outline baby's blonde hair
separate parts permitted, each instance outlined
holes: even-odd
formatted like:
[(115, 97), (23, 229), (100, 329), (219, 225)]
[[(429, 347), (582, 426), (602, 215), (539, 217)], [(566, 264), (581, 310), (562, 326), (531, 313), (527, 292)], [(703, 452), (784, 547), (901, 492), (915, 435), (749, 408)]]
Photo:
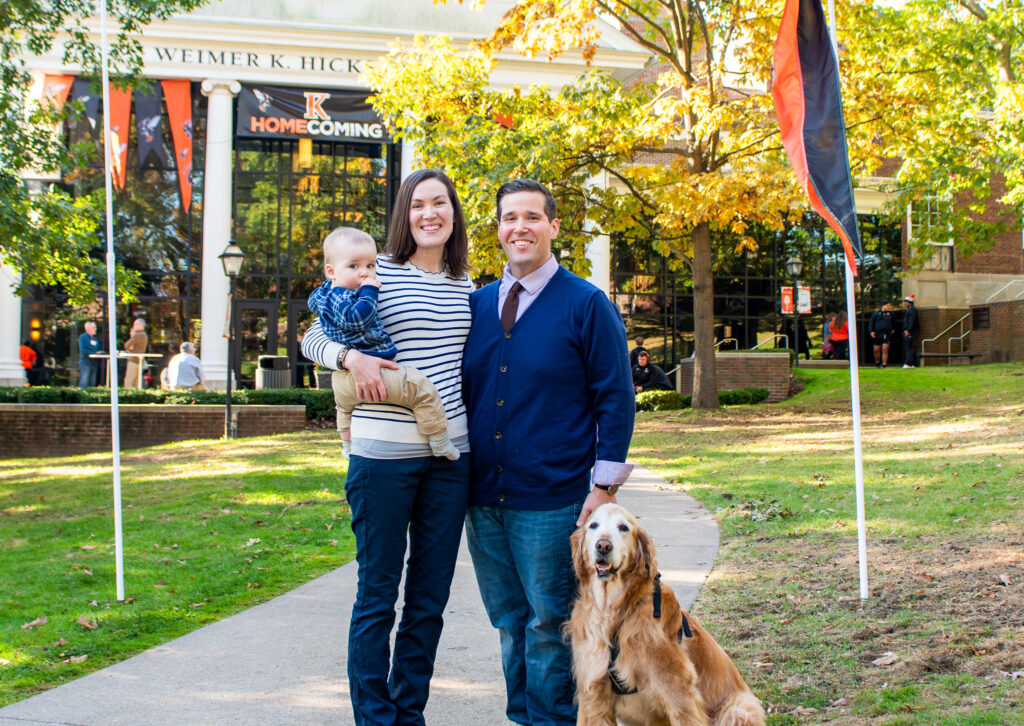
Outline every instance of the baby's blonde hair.
[(323, 242), (324, 264), (333, 264), (340, 248), (345, 244), (356, 244), (367, 243), (373, 245), (376, 250), (376, 243), (370, 235), (358, 229), (351, 227), (339, 227), (328, 233)]

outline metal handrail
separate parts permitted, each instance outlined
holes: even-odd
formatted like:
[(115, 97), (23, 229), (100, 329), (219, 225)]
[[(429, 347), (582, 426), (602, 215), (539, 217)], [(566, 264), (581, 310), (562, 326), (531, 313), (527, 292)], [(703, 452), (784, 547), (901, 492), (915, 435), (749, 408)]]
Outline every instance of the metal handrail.
[(729, 338), (725, 338), (715, 343), (714, 348), (717, 352), (719, 346), (730, 341), (736, 344), (736, 348), (738, 349), (738, 339), (730, 337)]
[(755, 350), (759, 348), (769, 342), (775, 343), (780, 337), (784, 342), (783, 348), (788, 348), (788, 336), (784, 334), (773, 333), (771, 338), (766, 338), (750, 349), (751, 350)]
[(964, 332), (963, 323), (972, 315), (968, 313), (950, 325), (945, 329), (932, 338), (921, 340), (922, 350), (924, 352), (924, 345), (928, 342), (933, 342), (943, 337), (944, 335), (955, 327), (959, 326), (960, 336), (950, 336), (947, 342), (947, 354), (952, 355), (951, 347), (954, 340), (960, 341), (960, 353), (964, 352), (963, 340), (972, 332), (969, 328)]
[[(1018, 284), (1024, 285), (1024, 280), (1018, 280), (1012, 280), (1004, 285), (986, 299), (985, 302), (989, 302), (1005, 290), (1013, 285)], [(1021, 292), (1010, 299), (1015, 299), (1024, 295), (1024, 288), (1022, 288)]]

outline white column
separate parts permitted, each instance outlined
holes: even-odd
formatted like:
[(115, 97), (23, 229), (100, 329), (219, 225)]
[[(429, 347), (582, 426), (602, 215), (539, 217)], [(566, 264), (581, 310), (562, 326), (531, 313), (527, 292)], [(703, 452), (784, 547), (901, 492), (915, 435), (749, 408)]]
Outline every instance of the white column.
[(234, 125), (232, 108), (233, 98), (242, 88), (237, 81), (207, 79), (202, 82), (202, 93), (208, 97), (205, 169), (203, 195), (203, 237), (201, 311), (202, 322), (200, 346), (200, 356), (210, 389), (225, 389), (227, 377), (227, 345), (226, 330), (228, 303), (229, 281), (218, 258), (228, 244), (231, 234), (232, 184), (232, 144)]
[(20, 280), (20, 273), (7, 265), (0, 265), (0, 328), (4, 333), (0, 338), (0, 386), (21, 386), (27, 383), (24, 369), (21, 365), (19, 351), (22, 335), (22, 299), (13, 291)]
[[(591, 262), (591, 273), (587, 280), (603, 291), (606, 295), (610, 294), (611, 284), (611, 261), (610, 238), (607, 234), (600, 234), (591, 238), (586, 250), (586, 258)], [(607, 185), (603, 174), (590, 178), (587, 183), (588, 186), (597, 186), (602, 188)], [(584, 229), (590, 232), (597, 230), (596, 225), (588, 219), (584, 223)]]
[(401, 145), (402, 146), (401, 169), (401, 180), (404, 181), (412, 172), (421, 166), (416, 154), (416, 147), (413, 142), (403, 141)]

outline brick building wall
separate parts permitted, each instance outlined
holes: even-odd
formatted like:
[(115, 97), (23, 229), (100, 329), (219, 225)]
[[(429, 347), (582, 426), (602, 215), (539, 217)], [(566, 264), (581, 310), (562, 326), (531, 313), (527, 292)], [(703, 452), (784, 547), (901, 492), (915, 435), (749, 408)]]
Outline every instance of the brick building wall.
[(956, 252), (954, 270), (959, 273), (985, 273), (1011, 275), (1024, 275), (1024, 248), (1019, 218), (1013, 216), (1006, 219), (1008, 208), (993, 201), (1004, 195), (1006, 190), (1004, 180), (998, 176), (991, 179), (992, 195), (981, 217), (985, 222), (995, 222), (1002, 216), (1012, 226), (1009, 230), (996, 236), (993, 246), (966, 259)]
[(973, 328), (970, 336), (969, 350), (982, 355), (974, 360), (983, 363), (1015, 361), (1024, 360), (1024, 300), (1015, 300), (972, 306), (972, 310), (988, 308), (989, 326), (985, 328)]
[[(970, 335), (962, 341), (950, 340), (963, 335), (959, 325), (944, 333), (942, 332), (971, 312), (966, 308), (949, 308), (929, 307), (919, 309), (919, 318), (921, 325), (921, 334), (918, 345), (920, 353), (945, 353), (967, 350), (970, 343)], [(924, 357), (921, 363), (926, 366), (949, 365), (949, 360), (945, 358), (932, 358)], [(969, 330), (971, 325), (969, 316), (963, 324), (963, 331)], [(937, 337), (936, 340), (926, 342), (926, 339)], [(957, 361), (957, 363), (964, 363), (963, 359)]]
[[(111, 446), (111, 414), (109, 404), (0, 404), (0, 458), (68, 455), (109, 451)], [(176, 441), (223, 437), (225, 409), (222, 405), (174, 405), (126, 404), (119, 407), (121, 449), (132, 449)], [(256, 436), (304, 430), (306, 423), (304, 406), (237, 405), (232, 407), (232, 416), (236, 419), (239, 437)]]
[[(747, 388), (766, 388), (769, 392), (768, 402), (778, 402), (788, 397), (790, 389), (790, 357), (788, 353), (725, 353), (716, 354), (717, 386), (719, 391)], [(694, 359), (688, 358), (682, 361), (679, 374), (682, 395), (692, 395), (693, 389)]]

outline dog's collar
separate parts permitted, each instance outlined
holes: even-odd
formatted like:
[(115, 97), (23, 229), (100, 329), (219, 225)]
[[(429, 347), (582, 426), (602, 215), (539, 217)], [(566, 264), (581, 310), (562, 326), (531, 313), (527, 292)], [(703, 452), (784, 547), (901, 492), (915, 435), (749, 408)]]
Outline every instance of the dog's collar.
[[(619, 635), (619, 625), (614, 632), (609, 644), (610, 650), (609, 676), (613, 693), (617, 695), (631, 695), (637, 693), (637, 689), (626, 686), (621, 679), (616, 669), (616, 662), (620, 652)], [(653, 583), (653, 617), (660, 620), (662, 609), (662, 591), (660, 579), (661, 575), (656, 573)], [(687, 619), (685, 612), (681, 612), (682, 618), (682, 625), (677, 634), (677, 639), (681, 643), (684, 637), (692, 638), (693, 634)]]

